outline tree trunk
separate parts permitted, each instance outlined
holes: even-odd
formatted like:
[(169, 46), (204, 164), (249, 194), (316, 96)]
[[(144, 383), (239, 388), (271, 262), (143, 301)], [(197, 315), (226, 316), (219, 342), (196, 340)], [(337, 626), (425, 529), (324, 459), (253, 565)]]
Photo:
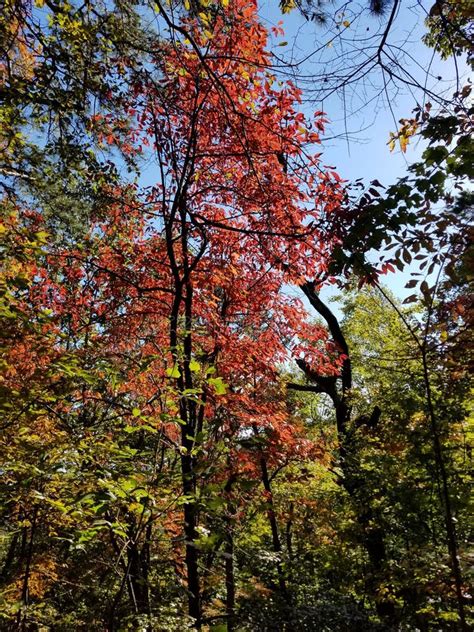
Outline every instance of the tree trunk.
[[(282, 551), (277, 522), (274, 509), (273, 498), (271, 488), (271, 483), (269, 478), (267, 464), (265, 459), (262, 455), (260, 462), (262, 477), (262, 481), (264, 488), (267, 493), (267, 499), (268, 509), (267, 513), (270, 525), (272, 535), (273, 551), (280, 556)], [(290, 601), (285, 578), (281, 560), (280, 558), (277, 563), (277, 568), (279, 587), (281, 593), (287, 602)]]
[[(198, 561), (198, 551), (196, 545), (197, 533), (196, 529), (197, 525), (196, 505), (194, 500), (185, 503), (184, 508), (185, 561), (187, 572), (188, 602), (188, 610), (189, 614), (195, 621), (195, 627), (199, 630), (202, 624), (201, 617), (201, 604), (200, 583)], [(193, 460), (190, 454), (190, 440), (183, 436), (182, 440), (185, 447), (187, 446), (187, 453), (181, 456), (183, 492), (185, 496), (192, 496), (194, 499), (195, 491), (195, 477), (193, 469)], [(183, 433), (189, 436), (189, 429), (183, 428)]]
[(235, 616), (235, 588), (234, 565), (234, 540), (232, 526), (229, 519), (226, 537), (225, 554), (225, 573), (226, 595), (227, 632), (234, 632)]

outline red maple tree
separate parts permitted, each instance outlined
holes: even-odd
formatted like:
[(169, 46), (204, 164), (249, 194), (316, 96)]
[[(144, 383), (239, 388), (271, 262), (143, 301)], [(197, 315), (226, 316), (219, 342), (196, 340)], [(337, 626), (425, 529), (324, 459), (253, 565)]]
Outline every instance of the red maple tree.
[[(182, 522), (189, 613), (200, 627), (202, 619), (198, 521), (203, 520), (198, 501), (202, 464), (213, 452), (213, 444), (221, 440), (229, 446), (227, 466), (212, 476), (231, 492), (229, 482), (242, 474), (261, 480), (267, 498), (275, 551), (279, 548), (268, 470), (314, 450), (286, 406), (279, 376), (282, 364), (296, 354), (326, 374), (336, 372), (340, 361), (323, 328), (307, 322), (302, 302), (287, 295), (286, 288), (325, 272), (334, 243), (325, 230), (327, 216), (337, 210), (342, 194), (336, 174), (322, 170), (316, 150), (324, 120), (318, 111), (310, 121), (300, 112), (301, 92), (290, 82), (280, 83), (272, 73), (266, 30), (258, 20), (256, 3), (243, 0), (204, 18), (188, 18), (173, 26), (176, 40), (156, 47), (149, 66), (133, 79), (123, 119), (115, 120), (109, 115), (94, 114), (89, 125), (98, 143), (107, 143), (139, 161), (149, 160), (145, 182), (106, 190), (111, 202), (96, 218), (83, 248), (54, 250), (38, 273), (32, 297), (38, 307), (49, 307), (57, 317), (67, 317), (67, 327), (89, 344), (78, 345), (77, 354), (95, 354), (118, 366), (125, 376), (121, 384), (120, 414), (128, 417), (130, 424), (153, 423), (179, 455), (184, 502)], [(111, 397), (110, 390), (81, 389), (81, 401)], [(247, 437), (264, 438), (257, 450), (240, 447), (239, 440)]]

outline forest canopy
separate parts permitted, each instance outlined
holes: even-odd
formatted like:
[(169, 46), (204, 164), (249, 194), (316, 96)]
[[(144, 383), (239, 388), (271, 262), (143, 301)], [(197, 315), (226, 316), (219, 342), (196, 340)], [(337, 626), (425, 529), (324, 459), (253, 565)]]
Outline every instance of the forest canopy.
[[(466, 631), (472, 627), (472, 365), (472, 306), (473, 110), (468, 69), (473, 67), (473, 6), (471, 0), (413, 1), (418, 47), (433, 56), (428, 68), (416, 62), (408, 40), (392, 37), (406, 18), (401, 0), (257, 2), (253, 0), (5, 0), (0, 18), (0, 332), (0, 630), (34, 632), (178, 632), (189, 630), (216, 632)], [(332, 137), (349, 146), (363, 141), (347, 127), (361, 107), (375, 108), (377, 116), (393, 117), (399, 93), (413, 100), (385, 140), (387, 164), (397, 150), (408, 158), (403, 171), (383, 183), (375, 173), (351, 182), (343, 163), (329, 167), (325, 147), (337, 116), (344, 124)], [(314, 30), (314, 42), (302, 41), (292, 19)], [(452, 76), (440, 82), (434, 60), (451, 64)], [(317, 73), (304, 62), (317, 59)]]

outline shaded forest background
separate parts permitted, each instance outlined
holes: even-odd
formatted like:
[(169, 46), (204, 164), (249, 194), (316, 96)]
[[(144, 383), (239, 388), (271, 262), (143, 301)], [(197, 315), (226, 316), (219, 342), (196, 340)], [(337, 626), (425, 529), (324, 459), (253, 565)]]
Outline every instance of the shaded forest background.
[[(471, 84), (459, 69), (473, 64), (471, 0), (415, 2), (424, 31), (423, 43), (442, 59), (452, 60), (456, 71), (449, 94), (433, 89), (429, 67), (422, 82), (390, 43), (401, 0), (337, 3), (289, 0), (274, 6), (275, 24), (267, 30), (256, 2), (245, 0), (130, 1), (4, 0), (0, 24), (1, 350), (0, 408), (0, 630), (47, 631), (311, 631), (468, 630), (472, 624), (472, 530), (470, 492), (472, 465), (472, 107)], [(370, 81), (376, 72), (382, 83), (381, 95), (389, 102), (391, 90), (408, 89), (415, 100), (387, 141), (387, 153), (421, 141), (423, 156), (393, 182), (344, 180), (343, 165), (325, 166), (324, 139), (330, 113), (321, 112), (317, 101)], [(315, 33), (328, 33), (337, 55), (321, 76), (309, 76), (277, 52), (286, 45), (280, 16), (294, 12), (313, 22)], [(399, 272), (411, 274), (406, 286), (412, 293), (402, 302), (389, 288)], [(377, 26), (361, 41), (353, 25), (363, 17)], [(337, 308), (327, 299), (328, 289), (339, 296)]]

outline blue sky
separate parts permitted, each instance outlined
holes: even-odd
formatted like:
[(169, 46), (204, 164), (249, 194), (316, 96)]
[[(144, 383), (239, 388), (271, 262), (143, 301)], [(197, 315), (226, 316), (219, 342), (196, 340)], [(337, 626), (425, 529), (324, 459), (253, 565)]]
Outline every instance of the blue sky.
[[(324, 85), (323, 76), (336, 64), (339, 72), (346, 72), (345, 65), (351, 63), (356, 66), (372, 53), (379, 43), (391, 12), (379, 17), (368, 14), (368, 0), (339, 0), (339, 4), (345, 6), (344, 12), (338, 10), (338, 2), (326, 3), (330, 12), (335, 15), (338, 26), (330, 21), (325, 25), (319, 25), (304, 18), (297, 9), (283, 16), (276, 0), (261, 0), (259, 13), (263, 22), (268, 29), (282, 21), (285, 35), (270, 36), (270, 48), (281, 61), (281, 79), (293, 79), (303, 90), (303, 111), (310, 116), (316, 110), (323, 110), (330, 122), (322, 139), (322, 164), (334, 167), (341, 177), (350, 181), (363, 178), (366, 183), (375, 178), (387, 186), (406, 174), (407, 166), (420, 158), (423, 148), (419, 141), (410, 144), (405, 155), (398, 149), (391, 153), (388, 148), (389, 134), (397, 130), (399, 118), (409, 118), (418, 101), (424, 98), (422, 90), (413, 90), (400, 82), (383, 91), (383, 78), (380, 72), (372, 71), (361, 81), (355, 83), (343, 91), (339, 90), (330, 95), (321, 95), (321, 89)], [(456, 70), (452, 62), (443, 62), (421, 42), (425, 30), (424, 19), (434, 0), (402, 0), (386, 42), (397, 62), (418, 81), (426, 83), (427, 88), (437, 94), (451, 95), (456, 85)], [(401, 299), (414, 291), (404, 287), (414, 269), (385, 276), (385, 284)], [(294, 66), (294, 77), (285, 64)], [(330, 289), (324, 293), (328, 296), (336, 293)], [(297, 289), (287, 289), (290, 294), (298, 293)], [(460, 71), (463, 76), (468, 73), (463, 66)]]
[[(339, 73), (345, 70), (337, 60), (348, 54), (355, 66), (372, 54), (386, 26), (390, 12), (380, 17), (371, 16), (364, 10), (368, 0), (355, 0), (345, 3), (345, 12), (337, 11), (338, 4), (334, 3), (329, 8), (339, 24), (339, 29), (331, 22), (321, 26), (305, 20), (297, 10), (283, 16), (275, 5), (274, 0), (264, 0), (260, 13), (263, 21), (269, 27), (282, 20), (286, 35), (272, 38), (275, 53), (284, 60), (297, 65), (294, 72), (306, 77), (298, 84), (303, 88), (304, 108), (309, 114), (316, 109), (323, 109), (330, 120), (323, 143), (323, 164), (334, 166), (343, 179), (352, 180), (363, 178), (366, 182), (375, 179), (386, 185), (405, 175), (407, 166), (420, 158), (423, 148), (420, 142), (411, 143), (405, 155), (398, 149), (390, 153), (388, 146), (390, 132), (397, 131), (399, 118), (409, 118), (414, 107), (425, 98), (423, 92), (406, 86), (399, 82), (383, 91), (383, 76), (375, 70), (362, 80), (323, 99), (320, 94), (321, 81), (309, 79), (313, 75), (322, 75), (336, 65)], [(422, 37), (426, 30), (423, 20), (434, 1), (402, 0), (387, 39), (390, 54), (415, 79), (437, 94), (451, 95), (456, 88), (456, 68), (452, 61), (444, 62), (422, 43)], [(385, 276), (384, 282), (401, 299), (414, 291), (404, 287), (413, 269)], [(462, 78), (467, 76), (466, 66), (460, 64), (457, 69)], [(343, 137), (346, 129), (349, 133), (349, 141)], [(356, 48), (350, 43), (353, 39), (358, 41)], [(330, 289), (325, 295), (335, 294)], [(389, 66), (392, 60), (385, 58)], [(297, 63), (308, 57), (307, 61)]]

